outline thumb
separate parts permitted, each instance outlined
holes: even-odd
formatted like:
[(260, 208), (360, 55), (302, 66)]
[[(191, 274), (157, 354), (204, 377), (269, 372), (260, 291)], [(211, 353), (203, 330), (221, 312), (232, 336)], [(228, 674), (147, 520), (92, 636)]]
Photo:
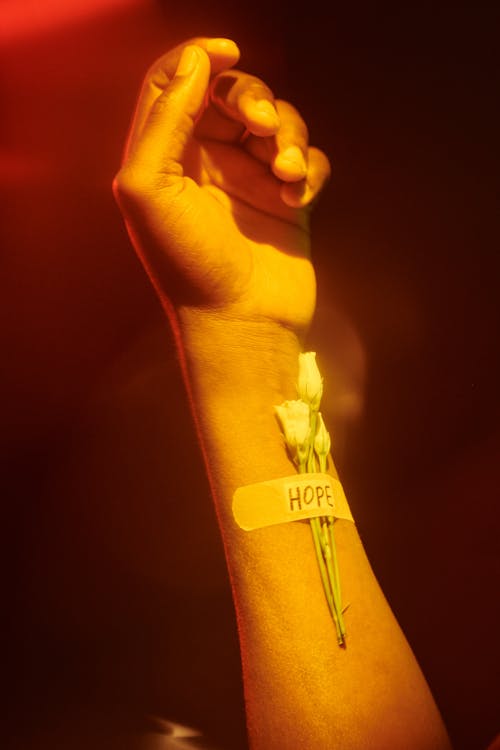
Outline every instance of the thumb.
[(173, 78), (157, 98), (151, 108), (140, 137), (128, 153), (128, 161), (133, 163), (134, 171), (138, 171), (147, 179), (151, 180), (155, 175), (162, 174), (162, 185), (171, 180), (176, 181), (183, 176), (182, 163), (185, 151), (193, 132), (196, 120), (203, 106), (210, 76), (210, 61), (205, 51), (197, 45), (187, 45), (183, 50)]

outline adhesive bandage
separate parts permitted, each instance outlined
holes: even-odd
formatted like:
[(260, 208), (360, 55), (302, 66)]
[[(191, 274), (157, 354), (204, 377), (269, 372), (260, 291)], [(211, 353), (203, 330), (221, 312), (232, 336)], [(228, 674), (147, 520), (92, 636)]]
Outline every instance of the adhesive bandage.
[(354, 522), (340, 481), (327, 473), (303, 473), (240, 487), (234, 492), (232, 510), (237, 524), (244, 530), (249, 531), (267, 526), (312, 518), (329, 516), (338, 519), (343, 519)]

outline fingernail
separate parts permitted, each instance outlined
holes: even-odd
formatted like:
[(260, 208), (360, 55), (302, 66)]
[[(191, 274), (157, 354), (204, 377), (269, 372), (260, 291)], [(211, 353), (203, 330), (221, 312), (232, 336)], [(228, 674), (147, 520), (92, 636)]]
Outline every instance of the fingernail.
[(230, 39), (224, 38), (213, 38), (206, 41), (205, 48), (208, 53), (217, 54), (223, 54), (226, 56), (232, 56), (239, 57), (239, 50), (235, 42)]
[(255, 102), (255, 109), (257, 112), (261, 121), (265, 121), (266, 124), (271, 127), (279, 127), (280, 123), (279, 117), (275, 108), (271, 102), (267, 100), (263, 99)]
[(192, 73), (197, 65), (199, 58), (198, 51), (195, 45), (189, 45), (184, 48), (177, 67), (176, 74), (178, 76), (187, 76)]
[(279, 153), (276, 159), (280, 167), (284, 167), (288, 166), (293, 168), (298, 171), (301, 175), (305, 176), (307, 172), (307, 168), (303, 154), (298, 146), (289, 146), (283, 151)]

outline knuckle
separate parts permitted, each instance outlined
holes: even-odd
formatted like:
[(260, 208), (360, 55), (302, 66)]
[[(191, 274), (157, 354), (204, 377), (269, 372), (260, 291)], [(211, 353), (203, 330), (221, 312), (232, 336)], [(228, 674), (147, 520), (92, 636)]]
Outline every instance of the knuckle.
[(117, 199), (136, 200), (145, 192), (146, 188), (144, 181), (139, 172), (129, 164), (122, 167), (114, 177), (112, 185), (113, 193)]
[(287, 101), (278, 98), (275, 102), (276, 107), (282, 123), (282, 130), (284, 134), (292, 134), (306, 144), (309, 139), (309, 131), (306, 122), (297, 108)]
[(164, 57), (160, 57), (155, 62), (151, 64), (145, 75), (143, 83), (143, 90), (149, 88), (154, 92), (162, 91), (168, 84), (169, 80), (165, 68), (166, 67)]
[(113, 179), (112, 186), (113, 193), (119, 205), (125, 209), (130, 210), (143, 209), (153, 203), (160, 194), (168, 192), (172, 200), (183, 187), (183, 170), (181, 165), (174, 159), (165, 158), (160, 168), (151, 173), (144, 170), (135, 169), (132, 165), (128, 164), (122, 167)]

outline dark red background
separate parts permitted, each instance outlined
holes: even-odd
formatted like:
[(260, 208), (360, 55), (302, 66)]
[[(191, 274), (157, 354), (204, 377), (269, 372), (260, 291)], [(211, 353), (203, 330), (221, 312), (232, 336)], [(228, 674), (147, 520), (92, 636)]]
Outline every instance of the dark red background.
[(168, 331), (160, 307), (130, 246), (109, 189), (145, 68), (165, 49), (194, 34), (233, 36), (243, 49), (243, 66), (265, 77), (277, 95), (295, 101), (310, 125), (311, 139), (332, 157), (333, 178), (314, 216), (314, 248), (320, 283), (318, 315), (309, 344), (320, 352), (327, 384), (326, 409), (335, 438), (339, 469), (372, 564), (430, 682), (457, 749), (484, 748), (499, 729), (498, 712), (498, 377), (498, 13), (491, 7), (314, 10), (276, 3), (181, 5), (131, 1), (102, 3), (78, 16), (79, 4), (48, 3), (42, 29), (24, 3), (5, 3), (2, 126), (2, 417), (4, 594), (7, 626), (4, 681), (13, 700), (8, 705), (13, 748), (97, 747), (104, 726), (139, 726), (143, 714), (166, 716), (204, 728), (226, 748), (243, 747), (243, 717), (237, 642), (222, 551)]

